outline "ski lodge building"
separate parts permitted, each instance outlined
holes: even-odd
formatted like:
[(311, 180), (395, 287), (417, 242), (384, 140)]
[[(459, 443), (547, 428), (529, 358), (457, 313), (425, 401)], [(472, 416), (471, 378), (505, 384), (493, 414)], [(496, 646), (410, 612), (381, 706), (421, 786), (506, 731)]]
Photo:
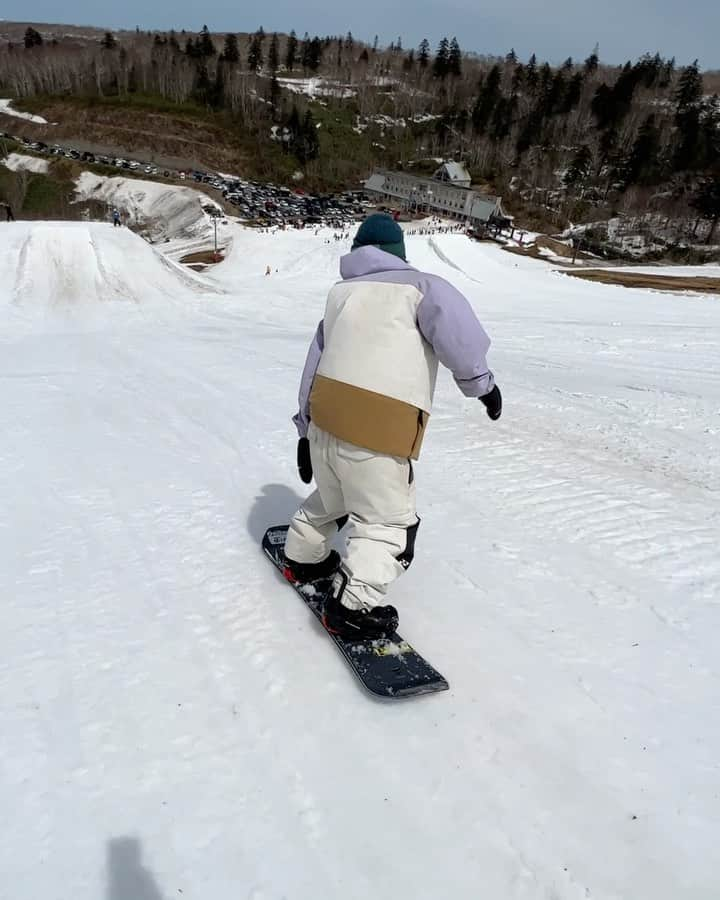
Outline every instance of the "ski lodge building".
[(473, 228), (485, 228), (491, 224), (507, 223), (510, 219), (502, 211), (501, 198), (489, 196), (472, 189), (470, 175), (463, 163), (447, 162), (439, 167), (431, 177), (421, 177), (402, 172), (380, 171), (373, 173), (365, 183), (365, 191), (380, 201), (412, 213), (424, 212), (463, 221)]

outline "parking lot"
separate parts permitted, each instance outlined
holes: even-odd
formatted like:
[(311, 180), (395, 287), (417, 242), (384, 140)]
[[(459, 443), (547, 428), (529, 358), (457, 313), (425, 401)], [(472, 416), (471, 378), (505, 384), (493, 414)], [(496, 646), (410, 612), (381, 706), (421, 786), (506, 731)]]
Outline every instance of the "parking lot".
[(227, 204), (233, 207), (236, 215), (249, 224), (259, 226), (310, 226), (327, 225), (339, 228), (363, 216), (372, 205), (363, 191), (349, 191), (338, 194), (311, 194), (298, 187), (294, 189), (282, 186), (245, 180), (237, 176), (197, 170), (179, 170), (166, 168), (134, 159), (94, 153), (56, 144), (52, 145), (0, 132), (0, 138), (5, 137), (42, 156), (62, 157), (85, 163), (115, 168), (119, 174), (126, 172), (149, 178), (195, 183), (220, 193)]

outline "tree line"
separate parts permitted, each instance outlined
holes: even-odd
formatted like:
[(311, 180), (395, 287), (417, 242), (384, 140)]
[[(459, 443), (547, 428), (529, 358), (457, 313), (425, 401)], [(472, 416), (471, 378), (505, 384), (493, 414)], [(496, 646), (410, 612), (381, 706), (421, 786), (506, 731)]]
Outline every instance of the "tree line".
[[(108, 32), (96, 44), (65, 51), (62, 41), (50, 44), (28, 27), (23, 47), (0, 48), (0, 86), (15, 96), (78, 94), (111, 96), (149, 93), (178, 104), (192, 102), (211, 111), (228, 113), (250, 132), (267, 136), (276, 125), (282, 148), (304, 164), (319, 158), (328, 170), (339, 161), (323, 157), (323, 153), (347, 154), (342, 171), (365, 176), (372, 165), (421, 166), (423, 156), (464, 159), (475, 177), (507, 196), (514, 194), (529, 206), (567, 218), (594, 215), (596, 210), (636, 210), (656, 204), (687, 210), (712, 211), (720, 165), (720, 105), (717, 79), (702, 73), (696, 63), (682, 67), (656, 53), (616, 67), (603, 66), (597, 47), (581, 62), (569, 58), (556, 67), (533, 56), (523, 62), (513, 50), (498, 59), (464, 54), (455, 36), (442, 37), (433, 51), (427, 38), (416, 47), (404, 48), (401, 36), (387, 47), (358, 41), (350, 34), (330, 36), (265, 33), (212, 35), (205, 26), (197, 33)], [(317, 75), (339, 88), (314, 99), (287, 92), (285, 79)], [(353, 119), (363, 125), (343, 143), (337, 140), (331, 145), (317, 124), (344, 121), (350, 133)]]

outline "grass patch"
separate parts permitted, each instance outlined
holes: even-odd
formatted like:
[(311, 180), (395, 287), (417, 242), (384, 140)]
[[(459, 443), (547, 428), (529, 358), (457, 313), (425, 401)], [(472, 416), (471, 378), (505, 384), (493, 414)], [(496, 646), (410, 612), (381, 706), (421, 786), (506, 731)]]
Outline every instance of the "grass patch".
[(67, 94), (51, 95), (39, 94), (14, 102), (15, 109), (41, 115), (44, 109), (59, 102), (80, 109), (131, 109), (159, 114), (183, 115), (207, 120), (215, 115), (212, 111), (194, 101), (174, 102), (155, 94), (137, 92), (120, 95), (111, 95), (107, 96)]
[(31, 174), (28, 179), (27, 188), (21, 210), (22, 215), (31, 218), (38, 218), (53, 217), (67, 207), (72, 194), (72, 185), (54, 178), (49, 175)]

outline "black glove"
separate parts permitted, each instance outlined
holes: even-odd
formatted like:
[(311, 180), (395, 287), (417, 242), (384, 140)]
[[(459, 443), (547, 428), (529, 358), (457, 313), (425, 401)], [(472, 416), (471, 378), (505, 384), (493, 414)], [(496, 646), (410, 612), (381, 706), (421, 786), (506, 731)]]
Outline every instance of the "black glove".
[(491, 391), (486, 395), (479, 398), (486, 408), (488, 417), (495, 422), (500, 418), (502, 411), (502, 399), (501, 392), (496, 384)]
[(310, 453), (310, 447), (308, 437), (303, 437), (299, 439), (297, 449), (297, 464), (300, 477), (304, 484), (308, 484), (312, 481), (313, 475)]

